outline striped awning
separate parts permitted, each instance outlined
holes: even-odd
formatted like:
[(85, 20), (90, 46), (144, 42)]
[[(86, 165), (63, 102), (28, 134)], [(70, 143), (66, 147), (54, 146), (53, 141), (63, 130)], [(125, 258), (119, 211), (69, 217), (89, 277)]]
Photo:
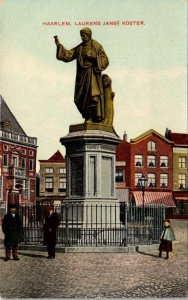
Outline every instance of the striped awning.
[[(145, 205), (150, 204), (163, 205), (166, 207), (176, 207), (176, 206), (174, 202), (173, 197), (171, 192), (151, 192), (145, 191), (144, 194), (144, 203)], [(143, 204), (142, 202), (143, 200), (142, 191), (135, 191), (133, 193), (135, 200), (137, 206), (141, 206)]]

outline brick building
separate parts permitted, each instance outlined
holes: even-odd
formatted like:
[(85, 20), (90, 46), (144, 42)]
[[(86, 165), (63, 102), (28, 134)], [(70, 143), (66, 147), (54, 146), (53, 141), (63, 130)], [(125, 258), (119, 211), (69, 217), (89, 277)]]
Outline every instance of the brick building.
[(173, 196), (176, 204), (176, 208), (173, 213), (180, 216), (188, 215), (188, 134), (178, 133), (174, 133), (170, 130), (167, 128), (165, 133), (165, 137), (172, 141), (174, 143), (173, 150)]
[(44, 202), (57, 204), (61, 204), (66, 194), (66, 163), (64, 158), (60, 152), (59, 149), (57, 152), (52, 155), (49, 159), (45, 160), (39, 160), (40, 165), (39, 186), (39, 195), (38, 199), (40, 202)]
[(19, 203), (27, 204), (31, 204), (35, 201), (36, 191), (35, 185), (36, 183), (36, 166), (37, 144), (37, 140), (35, 137), (31, 137), (27, 135), (20, 125), (2, 97), (0, 95), (0, 166), (0, 201), (1, 215), (7, 211), (9, 205), (15, 204), (19, 206)]
[(142, 205), (143, 198), (142, 197), (142, 192), (138, 186), (138, 181), (143, 173), (148, 180), (145, 190), (145, 194), (144, 198), (145, 204), (153, 203), (154, 204), (162, 204), (167, 207), (173, 207), (175, 206), (172, 195), (173, 185), (173, 142), (169, 140), (154, 130), (152, 129), (131, 140), (129, 144), (125, 138), (117, 147), (116, 152), (116, 161), (125, 161), (125, 166), (117, 166), (115, 171), (119, 174), (123, 174), (122, 180), (130, 190), (129, 201), (139, 206)]

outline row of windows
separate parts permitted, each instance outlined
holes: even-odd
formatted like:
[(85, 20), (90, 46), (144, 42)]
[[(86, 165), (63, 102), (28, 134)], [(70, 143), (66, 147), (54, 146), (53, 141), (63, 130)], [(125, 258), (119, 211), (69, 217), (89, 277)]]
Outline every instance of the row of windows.
[[(147, 184), (148, 187), (156, 187), (156, 174), (151, 173), (150, 172), (147, 176), (148, 181)], [(168, 187), (168, 181), (169, 179), (168, 174), (160, 174), (160, 187)], [(138, 181), (139, 179), (142, 175), (142, 173), (135, 173), (135, 186), (139, 185), (138, 184)]]
[[(135, 166), (138, 167), (143, 167), (144, 165), (144, 160), (143, 155), (135, 155)], [(150, 167), (156, 167), (156, 156), (152, 155), (148, 155), (150, 156), (147, 156), (147, 166)], [(160, 167), (164, 167), (162, 168), (168, 167), (168, 156), (160, 156)], [(186, 168), (186, 157), (179, 157), (178, 160), (178, 164), (179, 168)]]
[[(26, 155), (28, 150), (29, 153), (29, 156), (34, 156), (34, 152), (35, 151), (31, 150), (22, 149), (21, 153), (24, 155)], [(4, 151), (9, 151), (10, 150), (10, 146), (6, 145), (4, 145), (3, 148)]]
[[(54, 172), (54, 168), (50, 167), (49, 168), (45, 168), (45, 173), (48, 174), (53, 174)], [(63, 167), (59, 168), (59, 173), (62, 174), (66, 174), (66, 168), (65, 167), (61, 168)]]
[[(53, 177), (46, 177), (45, 180), (45, 191), (49, 192), (53, 192), (54, 186)], [(59, 189), (60, 193), (61, 191), (65, 191), (66, 189), (66, 178), (59, 178)]]
[[(16, 155), (12, 155), (11, 160), (11, 166), (18, 167), (20, 166), (19, 161), (19, 157)], [(4, 154), (3, 157), (3, 165), (4, 167), (8, 167), (9, 165), (9, 156), (8, 154)], [(34, 159), (29, 159), (29, 170), (32, 171), (34, 170)], [(26, 160), (27, 162), (26, 158), (21, 158), (21, 168), (25, 169), (26, 167)]]
[[(147, 176), (148, 180), (147, 185), (149, 187), (156, 187), (156, 174), (152, 173), (149, 173)], [(179, 190), (180, 189), (186, 189), (186, 174), (179, 174), (178, 181)], [(168, 184), (169, 179), (168, 174), (160, 174), (160, 187), (168, 187), (169, 182)], [(124, 173), (124, 171), (122, 170), (117, 170), (116, 173), (116, 182), (125, 182)], [(139, 179), (142, 175), (142, 173), (135, 173), (135, 186), (139, 185), (138, 184), (138, 181)]]
[[(135, 166), (138, 167), (143, 167), (144, 165), (144, 159), (143, 155), (135, 155)], [(150, 167), (156, 167), (156, 157), (151, 155), (150, 155), (148, 156), (147, 157), (147, 166)], [(160, 167), (167, 168), (168, 166), (168, 156), (160, 156)]]

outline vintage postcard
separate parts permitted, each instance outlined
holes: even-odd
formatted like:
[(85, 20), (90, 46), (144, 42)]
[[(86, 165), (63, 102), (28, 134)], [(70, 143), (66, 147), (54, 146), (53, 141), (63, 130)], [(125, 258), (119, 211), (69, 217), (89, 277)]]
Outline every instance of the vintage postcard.
[[(69, 184), (72, 195), (82, 195), (88, 183), (88, 193), (99, 194), (101, 198), (109, 198), (109, 191), (115, 190), (109, 172), (115, 164), (115, 147), (126, 134), (127, 141), (141, 136), (146, 132), (154, 131), (165, 138), (166, 129), (178, 133), (187, 134), (187, 18), (188, 0), (182, 0), (70, 0), (0, 0), (1, 18), (1, 30), (0, 91), (2, 102), (6, 104), (25, 133), (37, 143), (36, 172), (40, 177), (40, 163), (60, 155), (71, 160)], [(187, 292), (187, 220), (177, 220), (171, 223), (176, 237), (172, 254), (168, 260), (159, 260), (157, 247), (148, 249), (135, 247), (125, 251), (113, 246), (113, 250), (99, 251), (99, 247), (91, 247), (89, 254), (81, 237), (74, 251), (57, 251), (55, 260), (45, 260), (43, 251), (33, 248), (31, 229), (30, 236), (29, 248), (19, 249), (20, 260), (4, 262), (4, 235), (1, 231), (0, 262), (1, 266), (0, 277), (0, 294), (2, 298), (148, 298), (185, 297)], [(84, 136), (83, 131), (87, 129), (100, 132), (97, 138), (93, 135), (94, 143), (82, 149), (83, 140), (89, 137)], [(95, 153), (84, 161), (80, 160), (79, 151)], [(80, 130), (83, 134), (81, 143), (77, 135)], [(98, 169), (96, 165), (101, 158), (105, 156)], [(100, 192), (95, 187), (102, 181)], [(95, 225), (102, 216), (102, 212), (99, 218), (95, 215)], [(88, 230), (85, 221), (82, 233)], [(61, 231), (66, 234), (67, 222)], [(108, 106), (104, 104), (104, 99), (109, 99)], [(101, 94), (101, 85), (107, 87)], [(2, 166), (0, 177), (2, 179), (4, 170)], [(47, 188), (51, 188), (50, 175)], [(92, 232), (92, 242), (97, 231)], [(117, 219), (114, 213), (113, 222)], [(1, 125), (6, 124), (4, 118)], [(27, 147), (33, 148), (28, 142)], [(77, 221), (77, 235), (79, 225)], [(88, 212), (84, 210), (86, 217)]]

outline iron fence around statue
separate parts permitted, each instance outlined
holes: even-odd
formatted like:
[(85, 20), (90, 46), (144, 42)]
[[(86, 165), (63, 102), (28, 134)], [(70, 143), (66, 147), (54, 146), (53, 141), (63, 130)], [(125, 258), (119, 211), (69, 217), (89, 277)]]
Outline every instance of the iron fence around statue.
[[(61, 222), (57, 232), (57, 245), (62, 246), (120, 246), (137, 245), (158, 243), (159, 242), (163, 224), (163, 220), (165, 216), (165, 208), (162, 206), (156, 206), (152, 205), (144, 207), (128, 206), (124, 203), (113, 205), (101, 205), (66, 203), (68, 204), (58, 205), (53, 208), (60, 217)], [(43, 245), (43, 227), (44, 221), (47, 215), (47, 205), (38, 205), (31, 206), (20, 206), (19, 210), (22, 218), (23, 226), (23, 231), (22, 244)]]

